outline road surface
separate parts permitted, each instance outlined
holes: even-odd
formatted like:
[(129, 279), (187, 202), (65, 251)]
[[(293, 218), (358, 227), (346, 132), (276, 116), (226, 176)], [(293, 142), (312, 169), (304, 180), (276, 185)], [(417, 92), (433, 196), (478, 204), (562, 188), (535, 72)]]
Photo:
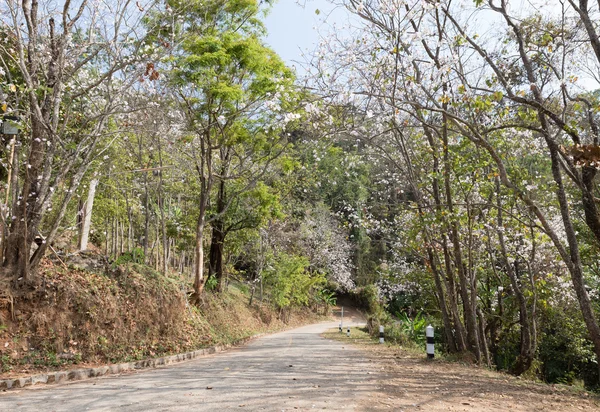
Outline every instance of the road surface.
[(310, 410), (351, 411), (364, 410), (365, 400), (377, 392), (376, 367), (358, 350), (347, 347), (342, 343), (321, 338), (319, 334), (328, 329), (337, 327), (337, 323), (330, 322), (312, 325), (256, 339), (244, 347), (166, 367), (63, 384), (36, 387), (0, 393), (0, 411), (177, 411), (306, 411)]

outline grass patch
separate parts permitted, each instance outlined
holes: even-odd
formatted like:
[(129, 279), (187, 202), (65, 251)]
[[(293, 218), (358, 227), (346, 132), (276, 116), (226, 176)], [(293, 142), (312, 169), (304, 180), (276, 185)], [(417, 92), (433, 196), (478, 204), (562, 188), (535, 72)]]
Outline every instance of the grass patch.
[(347, 343), (357, 344), (372, 345), (376, 343), (370, 336), (366, 327), (350, 327), (350, 337), (347, 336), (346, 327), (343, 332), (339, 332), (339, 329), (331, 329), (326, 331), (321, 334), (322, 337)]
[(425, 358), (425, 348), (419, 348), (414, 342), (408, 341), (405, 345), (400, 345), (394, 342), (385, 341), (383, 345), (379, 343), (379, 338), (370, 335), (367, 327), (350, 327), (351, 332), (349, 337), (347, 336), (346, 329), (341, 334), (338, 329), (331, 329), (323, 333), (321, 336), (325, 338), (359, 346), (369, 350), (385, 350), (389, 349), (396, 350), (400, 349), (405, 355)]

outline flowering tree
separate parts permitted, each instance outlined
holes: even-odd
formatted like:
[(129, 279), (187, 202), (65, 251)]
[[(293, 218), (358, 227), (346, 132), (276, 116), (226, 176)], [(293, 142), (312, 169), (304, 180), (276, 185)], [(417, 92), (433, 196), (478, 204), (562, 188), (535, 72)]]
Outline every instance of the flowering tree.
[[(517, 373), (529, 366), (535, 340), (531, 317), (535, 310), (534, 301), (525, 299), (511, 266), (516, 261), (507, 250), (502, 227), (506, 224), (501, 215), (491, 211), (505, 207), (493, 182), (494, 174), (525, 207), (527, 219), (551, 240), (569, 272), (590, 334), (600, 355), (597, 326), (583, 276), (585, 264), (579, 255), (578, 237), (574, 228), (572, 209), (575, 204), (563, 179), (566, 175), (581, 192), (586, 224), (592, 233), (598, 217), (591, 196), (593, 189), (594, 136), (596, 128), (595, 101), (592, 95), (576, 90), (576, 80), (585, 71), (597, 74), (596, 63), (586, 57), (595, 46), (595, 28), (586, 5), (572, 3), (554, 17), (528, 17), (529, 10), (510, 14), (506, 2), (473, 5), (449, 2), (359, 1), (349, 0), (341, 3), (364, 22), (364, 30), (356, 30), (349, 39), (335, 37), (324, 43), (314, 60), (314, 83), (329, 96), (335, 96), (330, 102), (354, 107), (361, 120), (356, 132), (402, 171), (410, 187), (411, 199), (424, 226), (418, 238), (425, 247), (423, 255), (433, 274), (446, 330), (457, 330), (456, 348), (469, 347), (479, 360), (485, 356), (487, 346), (479, 302), (481, 275), (477, 269), (478, 222), (493, 219), (498, 243), (488, 246), (492, 266), (499, 260), (520, 302), (522, 337), (522, 364), (514, 368)], [(468, 160), (461, 148), (470, 146), (483, 149), (487, 179), (481, 179), (475, 170), (461, 163)], [(528, 177), (523, 160), (530, 156), (542, 161), (553, 180), (540, 182), (537, 170)], [(483, 36), (470, 23), (490, 16), (497, 12), (500, 31)], [(590, 49), (569, 47), (568, 39), (585, 38)], [(584, 146), (564, 151), (566, 139)], [(461, 344), (461, 324), (464, 320), (467, 346)], [(445, 230), (439, 234), (428, 222), (441, 224)], [(514, 160), (515, 150), (525, 150), (524, 157)], [(465, 9), (471, 13), (469, 22), (465, 21)], [(549, 195), (558, 187), (554, 201)], [(593, 63), (584, 67), (578, 62)]]
[[(150, 51), (145, 42), (140, 22), (144, 15), (143, 9), (151, 7), (153, 2), (135, 5), (127, 1), (106, 4), (84, 0), (75, 4), (71, 1), (57, 2), (31, 0), (20, 2), (10, 0), (0, 5), (2, 31), (11, 40), (0, 45), (0, 54), (4, 72), (16, 73), (20, 84), (10, 83), (8, 93), (20, 95), (17, 106), (3, 105), (3, 111), (23, 117), (22, 133), (13, 143), (12, 188), (20, 190), (13, 193), (12, 206), (2, 213), (8, 217), (8, 236), (4, 246), (4, 266), (6, 275), (25, 281), (32, 280), (36, 269), (49, 244), (56, 235), (69, 203), (95, 155), (101, 151), (107, 131), (116, 129), (111, 123), (114, 114), (129, 110), (122, 96), (135, 85), (140, 75), (144, 74)], [(40, 232), (40, 224), (45, 217), (51, 220), (45, 233)], [(31, 255), (32, 244), (38, 235), (43, 240)], [(48, 211), (54, 201), (58, 210), (49, 217)]]

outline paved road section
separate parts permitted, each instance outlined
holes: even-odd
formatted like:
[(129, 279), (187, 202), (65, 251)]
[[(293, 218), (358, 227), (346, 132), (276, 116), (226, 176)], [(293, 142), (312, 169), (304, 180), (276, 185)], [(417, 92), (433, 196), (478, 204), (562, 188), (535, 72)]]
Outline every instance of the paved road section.
[(0, 411), (156, 411), (306, 411), (310, 410), (351, 411), (361, 410), (357, 404), (362, 404), (377, 391), (376, 368), (360, 351), (347, 347), (342, 343), (321, 338), (319, 334), (327, 329), (337, 327), (337, 323), (321, 323), (263, 337), (241, 348), (176, 365), (122, 375), (116, 375), (59, 385), (11, 391), (0, 394)]

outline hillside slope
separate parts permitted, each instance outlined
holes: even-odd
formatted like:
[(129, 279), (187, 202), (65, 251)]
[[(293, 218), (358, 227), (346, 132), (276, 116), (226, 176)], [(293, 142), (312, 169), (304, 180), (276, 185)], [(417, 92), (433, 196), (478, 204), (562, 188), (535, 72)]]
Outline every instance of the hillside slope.
[(207, 292), (200, 307), (188, 304), (186, 283), (178, 277), (166, 277), (151, 269), (140, 265), (118, 266), (98, 273), (56, 265), (47, 260), (42, 270), (40, 287), (16, 297), (5, 288), (0, 294), (0, 377), (23, 375), (34, 371), (64, 369), (69, 367), (135, 360), (182, 352), (222, 343), (229, 343), (262, 332), (277, 330), (317, 318), (313, 313), (294, 313), (283, 323), (269, 305), (260, 303), (255, 298), (252, 307), (248, 303), (247, 288), (243, 285), (230, 285), (227, 292), (219, 295)]

